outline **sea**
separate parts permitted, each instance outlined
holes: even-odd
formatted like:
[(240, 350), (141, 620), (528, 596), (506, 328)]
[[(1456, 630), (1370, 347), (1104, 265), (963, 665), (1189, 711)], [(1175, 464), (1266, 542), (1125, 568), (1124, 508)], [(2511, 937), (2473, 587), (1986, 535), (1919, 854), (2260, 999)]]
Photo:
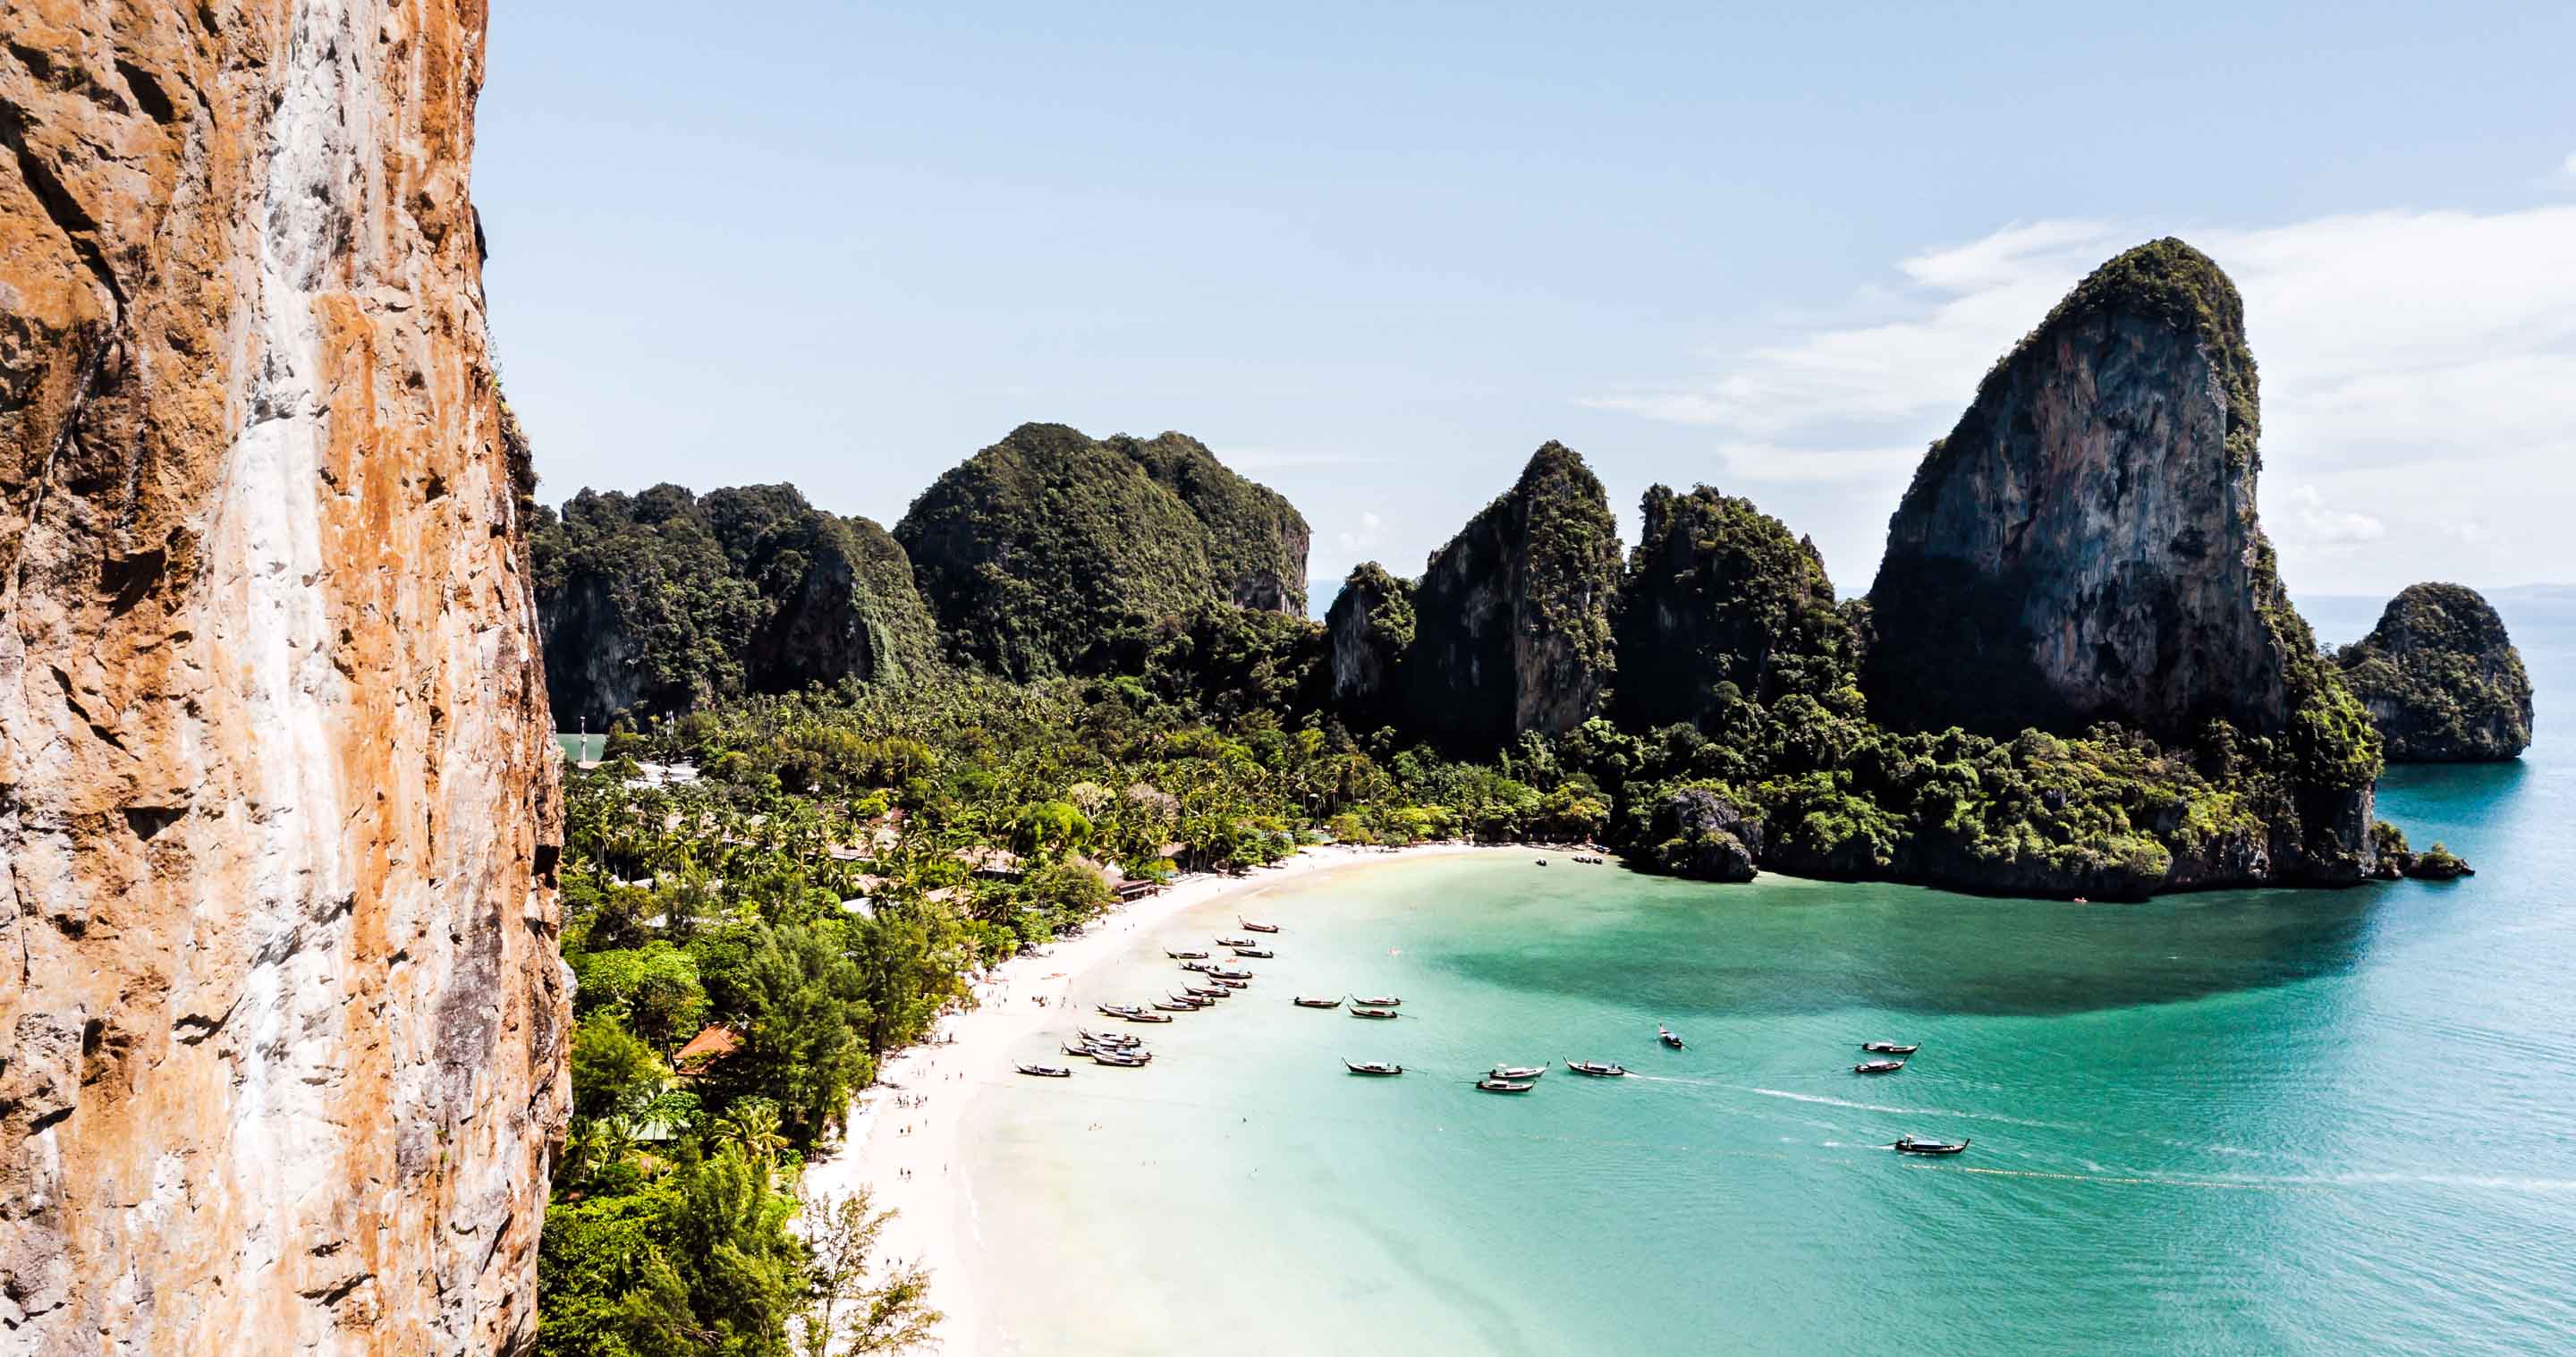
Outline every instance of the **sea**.
[[(2576, 1352), (2576, 675), (2576, 590), (2495, 593), (2539, 690), (2538, 743), (2508, 765), (2392, 768), (2380, 788), (2381, 815), (2472, 860), (2475, 878), (2330, 891), (2230, 891), (2090, 907), (1767, 876), (1746, 887), (1673, 882), (1532, 853), (1404, 859), (1300, 878), (1186, 914), (1095, 974), (1093, 999), (1142, 1002), (1181, 978), (1162, 948), (1206, 945), (1244, 915), (1282, 925), (1243, 996), (1150, 1032), (1158, 1059), (1142, 1071), (1081, 1066), (1070, 1081), (993, 1078), (968, 1112), (963, 1145), (982, 1329), (950, 1350), (1037, 1354), (2275, 1354)], [(2375, 620), (2379, 600), (2301, 600), (2322, 637), (2351, 640)], [(1401, 997), (1395, 1022), (1292, 1007), (1293, 993)], [(1554, 1066), (1527, 1095), (1480, 1093), (1471, 1080), (1496, 1063)], [(1921, 1043), (1901, 1073), (1855, 1075), (1860, 1042)], [(1900, 1134), (1970, 1142), (1955, 1158), (1916, 1160), (1883, 1149)], [(1622, 1061), (1632, 1077), (1588, 1080), (1563, 1068), (1569, 1059)], [(1397, 1079), (1349, 1075), (1343, 1059), (1401, 1061)]]

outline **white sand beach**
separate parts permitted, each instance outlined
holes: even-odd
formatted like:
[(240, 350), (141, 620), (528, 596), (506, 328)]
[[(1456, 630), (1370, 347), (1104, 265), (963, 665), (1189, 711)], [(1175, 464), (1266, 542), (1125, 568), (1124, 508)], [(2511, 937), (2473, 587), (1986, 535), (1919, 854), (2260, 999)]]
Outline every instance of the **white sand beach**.
[[(999, 965), (974, 987), (978, 1006), (944, 1017), (931, 1043), (886, 1056), (876, 1085), (854, 1098), (847, 1130), (838, 1150), (807, 1165), (803, 1186), (808, 1199), (825, 1208), (863, 1185), (877, 1208), (897, 1211), (878, 1242), (881, 1260), (919, 1261), (931, 1271), (930, 1302), (944, 1313), (940, 1351), (950, 1357), (974, 1353), (979, 1337), (977, 1294), (982, 1253), (975, 1238), (970, 1183), (959, 1155), (963, 1114), (982, 1088), (1013, 1077), (1007, 1053), (1049, 1026), (1102, 1025), (1109, 1021), (1068, 1006), (1085, 974), (1187, 910), (1240, 893), (1344, 867), (1423, 855), (1526, 852), (1523, 848), (1435, 843), (1398, 850), (1346, 847), (1310, 847), (1281, 865), (1240, 876), (1193, 873), (1157, 895), (1114, 909), (1078, 936)], [(926, 1099), (915, 1106), (898, 1106), (905, 1097)]]

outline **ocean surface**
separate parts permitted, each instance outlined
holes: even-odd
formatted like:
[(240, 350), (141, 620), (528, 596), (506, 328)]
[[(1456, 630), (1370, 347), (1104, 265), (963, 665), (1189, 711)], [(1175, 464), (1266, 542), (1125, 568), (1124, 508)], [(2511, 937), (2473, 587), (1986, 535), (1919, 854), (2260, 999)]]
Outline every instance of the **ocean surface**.
[[(2440, 839), (2480, 868), (2468, 882), (2175, 896), (2144, 905), (2077, 906), (1767, 877), (1747, 888), (1690, 885), (1531, 856), (1401, 859), (1273, 886), (1240, 909), (1285, 926), (1254, 987), (1221, 1009), (1146, 1029), (1159, 1057), (1148, 1070), (1080, 1067), (1066, 1082), (995, 1077), (968, 1115), (965, 1146), (988, 1329), (972, 1350), (1031, 1353), (2539, 1353), (2576, 1351), (2576, 702), (2576, 602), (2498, 597), (2541, 690), (2540, 742), (2515, 765), (2392, 769), (2380, 805), (2421, 846)], [(1231, 900), (1176, 922), (1100, 973), (1092, 998), (1142, 1002), (1179, 978), (1160, 946), (1203, 945), (1239, 912)], [(1639, 1076), (1591, 1081), (1554, 1068), (1528, 1096), (1483, 1095), (1468, 1082), (1488, 1065), (1620, 1059)], [(1291, 993), (1399, 993), (1405, 1018), (1386, 1024), (1289, 1006)], [(2306, 602), (2321, 635), (2345, 640), (2368, 628), (2377, 600)], [(1875, 1078), (1848, 1072), (1872, 1037), (1923, 1043), (1903, 1073)], [(1919, 1162), (1876, 1148), (1904, 1133), (1973, 1141), (1964, 1157)], [(1397, 1080), (1346, 1075), (1342, 1057), (1403, 1061)], [(1689, 1049), (1660, 1049), (1657, 1022), (1679, 1029)]]

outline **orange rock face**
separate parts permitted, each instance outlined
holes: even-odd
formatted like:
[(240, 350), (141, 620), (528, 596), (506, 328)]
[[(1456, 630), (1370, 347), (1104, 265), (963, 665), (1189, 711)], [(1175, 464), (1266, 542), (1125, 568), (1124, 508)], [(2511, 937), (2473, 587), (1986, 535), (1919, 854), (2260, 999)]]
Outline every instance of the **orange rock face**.
[(479, 0), (0, 0), (0, 781), (0, 1353), (499, 1352), (527, 1338), (549, 1155), (566, 1109), (567, 984), (555, 955), (556, 784), (521, 531), (530, 475), (489, 364), (469, 168), (486, 20)]

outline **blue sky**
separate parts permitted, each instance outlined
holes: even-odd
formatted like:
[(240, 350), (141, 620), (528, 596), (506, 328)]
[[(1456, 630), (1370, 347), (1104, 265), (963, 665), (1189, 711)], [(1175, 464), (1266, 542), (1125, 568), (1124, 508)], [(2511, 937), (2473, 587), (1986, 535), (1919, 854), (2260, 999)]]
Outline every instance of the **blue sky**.
[(2575, 579), (2576, 215), (2576, 8), (2561, 6), (1779, 6), (1769, 13), (1697, 6), (1191, 5), (694, 5), (495, 6), (474, 187), (493, 250), (486, 281), (507, 388), (533, 434), (546, 499), (593, 487), (793, 481), (824, 506), (893, 522), (936, 473), (1029, 419), (1101, 432), (1185, 430), (1296, 502), (1313, 524), (1319, 576), (1373, 556), (1408, 574), (1549, 437), (1583, 451), (1626, 514), (1649, 482), (1716, 484), (1815, 534), (1844, 589), (1864, 590), (1913, 458), (1956, 419), (1984, 368), (2094, 262), (2144, 238), (2178, 233), (2213, 253), (2244, 290), (2266, 398), (2264, 513), (2296, 590), (2377, 591), (2436, 576), (2485, 585)]

